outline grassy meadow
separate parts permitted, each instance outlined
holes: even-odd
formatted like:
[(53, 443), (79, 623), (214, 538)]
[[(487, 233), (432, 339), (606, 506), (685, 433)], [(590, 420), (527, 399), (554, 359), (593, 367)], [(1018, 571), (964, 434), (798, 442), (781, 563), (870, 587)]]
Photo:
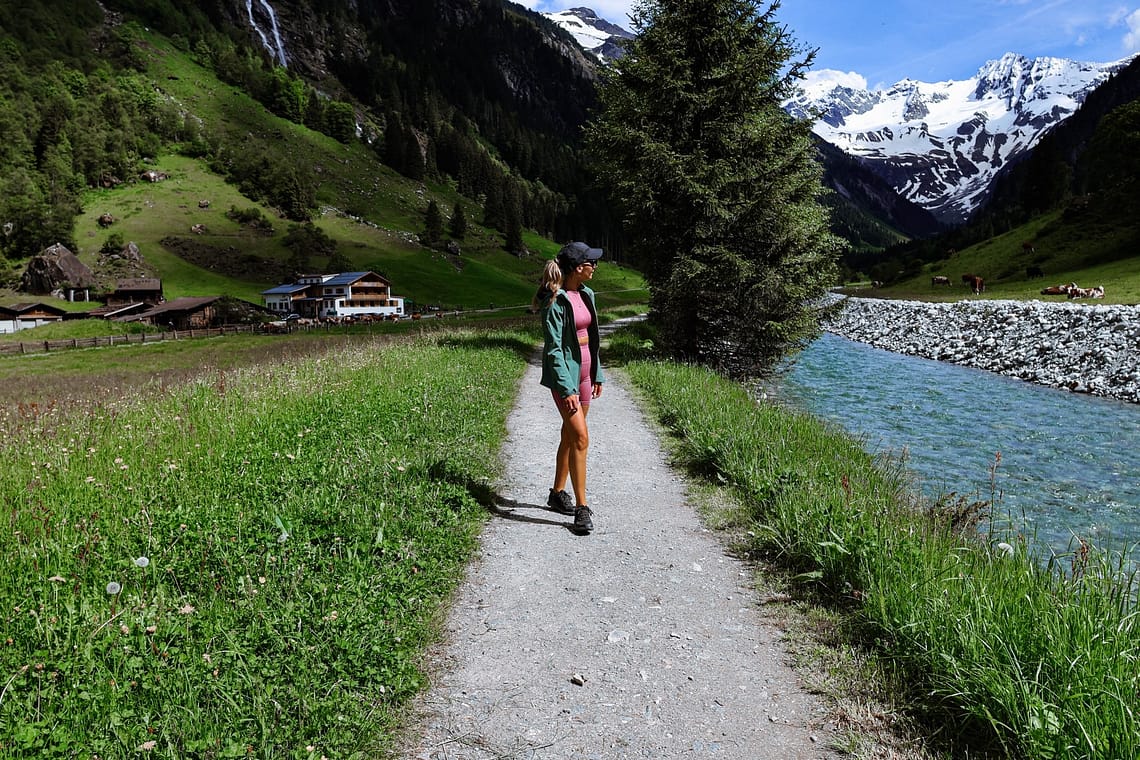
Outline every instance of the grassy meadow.
[[(3, 405), (0, 487), (7, 508), (0, 577), (5, 636), (0, 651), (0, 757), (92, 757), (377, 757), (389, 746), (403, 703), (422, 685), (419, 654), (434, 635), (438, 611), (461, 576), (485, 512), (474, 495), (495, 475), (505, 420), (534, 332), (483, 330), (424, 334), (399, 342), (359, 335), (340, 341), (277, 340), (275, 355), (242, 336), (182, 343), (179, 348), (196, 366), (179, 366), (174, 357), (127, 348), (98, 349), (98, 358), (130, 357), (133, 371), (98, 373), (60, 363), (53, 373), (73, 384), (57, 398)], [(47, 357), (46, 362), (67, 363), (86, 351)], [(226, 355), (231, 364), (207, 366)]]
[(724, 487), (737, 507), (727, 519), (743, 552), (784, 571), (798, 595), (841, 612), (844, 638), (874, 652), (894, 675), (899, 710), (923, 717), (934, 747), (943, 746), (953, 756), (1117, 759), (1140, 756), (1140, 632), (1135, 609), (1136, 581), (1124, 560), (1078, 544), (1071, 555), (1044, 561), (1015, 527), (981, 536), (973, 528), (988, 504), (953, 498), (930, 504), (919, 501), (900, 466), (868, 455), (857, 441), (809, 416), (755, 400), (740, 386), (698, 368), (645, 360), (653, 336), (638, 329), (613, 337), (611, 355), (626, 362), (624, 369), (673, 438), (676, 459), (696, 477)]
[[(873, 292), (865, 285), (859, 290), (862, 295), (932, 301), (953, 301), (965, 298), (1064, 301), (1066, 296), (1046, 296), (1039, 293), (1043, 287), (1074, 282), (1082, 287), (1105, 286), (1105, 298), (1091, 303), (1120, 304), (1140, 304), (1140, 259), (1137, 255), (1135, 226), (1130, 219), (1099, 219), (1091, 212), (1081, 215), (1068, 211), (1054, 211), (1016, 229), (951, 254), (946, 259), (923, 266), (920, 273)], [(961, 276), (968, 272), (982, 276), (986, 283), (985, 292), (977, 297), (962, 283)], [(937, 275), (948, 276), (952, 282), (949, 287), (931, 285), (931, 278)], [(1027, 269), (1038, 266), (1045, 276), (1039, 278), (1027, 278)]]

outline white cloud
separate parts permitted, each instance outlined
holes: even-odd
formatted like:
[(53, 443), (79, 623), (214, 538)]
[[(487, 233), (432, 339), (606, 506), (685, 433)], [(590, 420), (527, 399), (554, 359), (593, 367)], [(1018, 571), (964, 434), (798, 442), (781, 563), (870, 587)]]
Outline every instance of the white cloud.
[(1136, 10), (1126, 17), (1126, 22), (1130, 30), (1123, 39), (1123, 44), (1128, 54), (1140, 52), (1140, 10)]
[(821, 69), (807, 72), (804, 79), (804, 84), (811, 87), (827, 85), (834, 86), (838, 85), (856, 89), (867, 89), (867, 79), (856, 72), (846, 72), (830, 69)]

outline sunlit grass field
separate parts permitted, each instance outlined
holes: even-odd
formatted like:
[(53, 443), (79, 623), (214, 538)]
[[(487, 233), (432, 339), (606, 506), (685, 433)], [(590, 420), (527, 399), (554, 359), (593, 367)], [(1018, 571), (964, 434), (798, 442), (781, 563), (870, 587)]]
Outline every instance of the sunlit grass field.
[[(423, 683), (418, 661), (441, 606), (460, 577), (485, 512), (473, 494), (495, 474), (505, 421), (534, 333), (460, 330), (394, 343), (364, 336), (338, 344), (297, 342), (293, 354), (183, 374), (177, 382), (149, 383), (146, 373), (104, 375), (105, 388), (81, 372), (72, 373), (72, 392), (35, 403), (5, 404), (0, 412), (0, 484), (7, 524), (0, 540), (0, 614), (4, 622), (0, 664), (0, 757), (132, 757), (148, 752), (167, 757), (377, 757), (388, 747), (402, 703)], [(236, 351), (236, 337), (199, 342)], [(126, 356), (133, 348), (85, 352)]]

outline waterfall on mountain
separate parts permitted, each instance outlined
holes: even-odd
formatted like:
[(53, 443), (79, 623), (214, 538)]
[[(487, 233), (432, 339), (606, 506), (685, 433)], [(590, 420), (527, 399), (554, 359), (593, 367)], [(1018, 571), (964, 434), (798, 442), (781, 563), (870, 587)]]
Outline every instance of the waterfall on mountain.
[(265, 48), (281, 66), (287, 67), (287, 59), (283, 42), (281, 38), (275, 12), (268, 0), (257, 0), (258, 9), (264, 12), (268, 18), (270, 27), (268, 35), (261, 27), (254, 15), (254, 0), (246, 0), (247, 13), (249, 22), (260, 38)]

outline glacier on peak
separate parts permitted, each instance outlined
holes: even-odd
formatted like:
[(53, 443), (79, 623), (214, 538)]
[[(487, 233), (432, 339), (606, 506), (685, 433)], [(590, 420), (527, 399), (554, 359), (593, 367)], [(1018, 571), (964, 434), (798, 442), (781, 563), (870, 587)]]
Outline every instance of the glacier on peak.
[(904, 197), (927, 208), (943, 222), (954, 224), (964, 221), (986, 196), (992, 179), (1010, 160), (1031, 149), (1043, 135), (1074, 112), (1092, 90), (1130, 62), (1130, 58), (1110, 63), (1089, 63), (1049, 57), (1030, 59), (1013, 52), (983, 64), (972, 79), (928, 83), (906, 78), (885, 89), (860, 89), (851, 86), (864, 79), (853, 73), (821, 71), (808, 76), (798, 94), (784, 103), (784, 109), (797, 118), (811, 119), (815, 134), (851, 155), (892, 184)]

